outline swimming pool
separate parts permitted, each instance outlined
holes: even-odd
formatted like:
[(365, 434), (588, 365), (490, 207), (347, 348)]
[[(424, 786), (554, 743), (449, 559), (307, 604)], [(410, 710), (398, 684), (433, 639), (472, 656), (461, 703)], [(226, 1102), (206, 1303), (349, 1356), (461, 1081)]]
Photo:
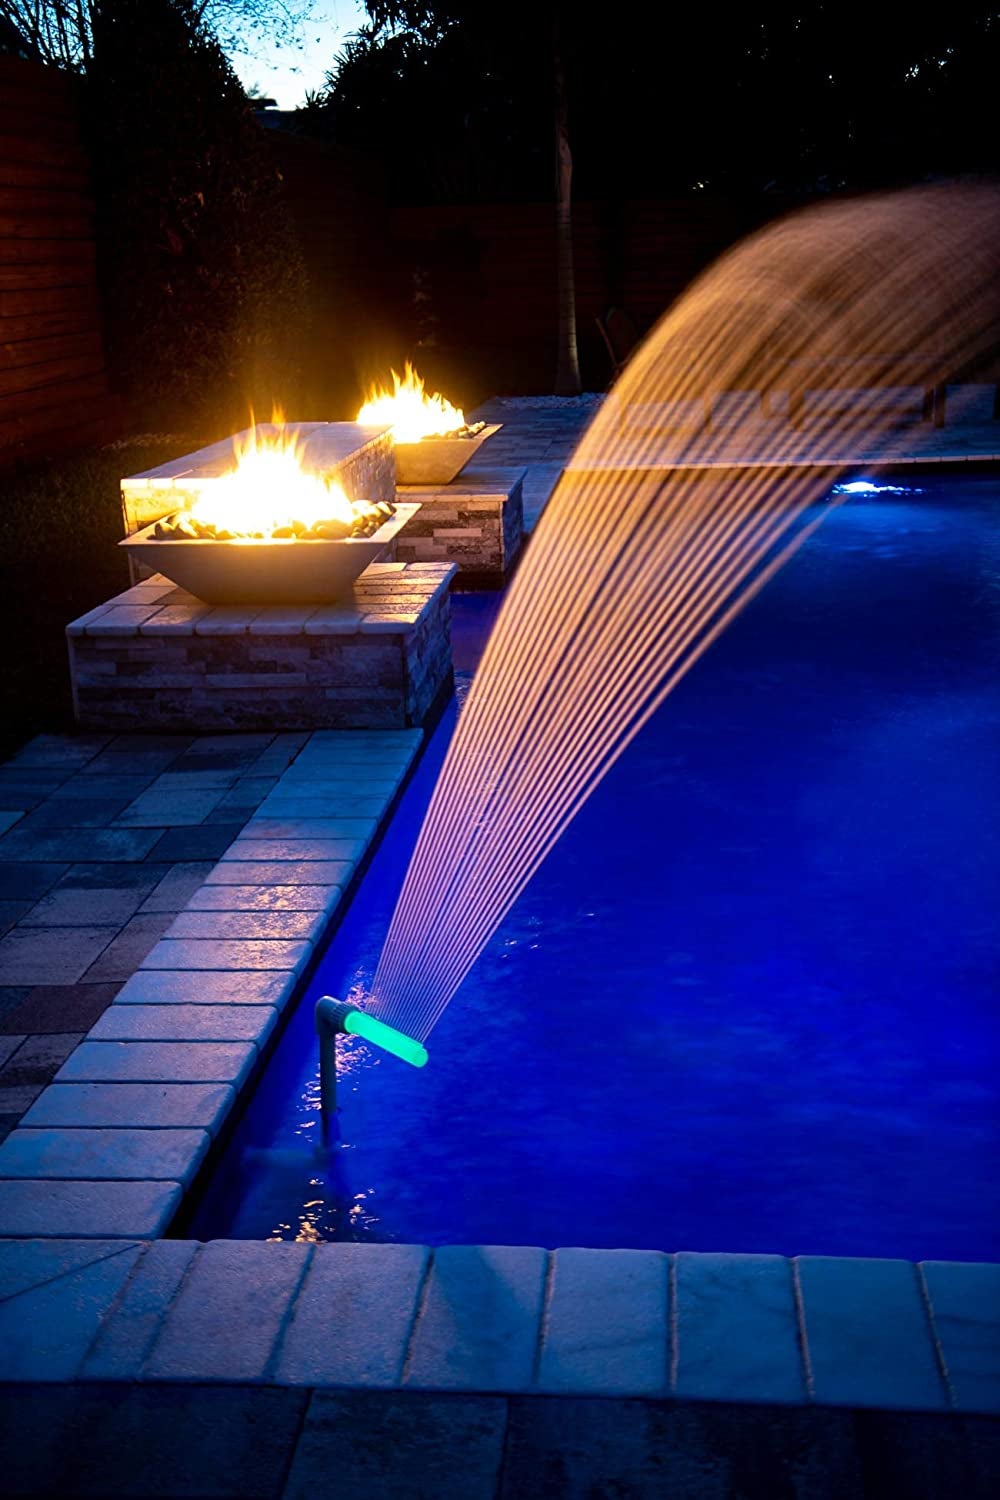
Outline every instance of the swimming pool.
[[(907, 480), (904, 492), (855, 496), (832, 515), (686, 678), (599, 788), (508, 917), (429, 1039), (430, 1065), (419, 1072), (354, 1042), (342, 1068), (340, 1146), (327, 1163), (312, 1150), (320, 1132), (312, 1002), (321, 992), (345, 996), (369, 983), (454, 719), (454, 704), (437, 729), (350, 907), (208, 1185), (189, 1231), (200, 1237), (400, 1240), (989, 1259), (1000, 1252), (994, 1164), (1000, 1157), (1000, 1019), (996, 997), (996, 915), (1000, 902), (997, 662), (1000, 651), (1000, 483), (994, 478)], [(496, 595), (455, 596), (453, 632), (461, 696), (498, 606)]]

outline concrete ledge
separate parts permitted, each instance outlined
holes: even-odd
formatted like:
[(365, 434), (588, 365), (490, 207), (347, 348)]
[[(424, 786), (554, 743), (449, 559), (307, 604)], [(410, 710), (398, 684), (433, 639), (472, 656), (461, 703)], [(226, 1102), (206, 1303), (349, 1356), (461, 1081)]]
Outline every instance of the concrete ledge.
[(219, 1084), (127, 1083), (106, 1083), (53, 1084), (46, 1088), (22, 1118), (22, 1127), (78, 1127), (94, 1129), (135, 1126), (141, 1128), (202, 1128), (215, 1135), (235, 1102), (236, 1094), (231, 1086)]
[(949, 1404), (916, 1268), (906, 1261), (803, 1256), (795, 1262), (810, 1393), (817, 1402), (834, 1405), (899, 1407), (908, 1409), (943, 1410)]
[(14, 1236), (64, 1238), (70, 1225), (76, 1238), (148, 1238), (163, 1234), (180, 1204), (182, 1189), (180, 1182), (83, 1180), (69, 1181), (7, 1179), (0, 1182), (0, 1219), (6, 1234)]
[[(181, 971), (136, 971), (115, 998), (115, 1004), (186, 1004), (222, 1005), (227, 1004), (260, 1004), (282, 1008), (294, 992), (296, 977), (293, 972), (273, 971)], [(207, 888), (203, 887), (196, 900), (205, 897)]]
[(400, 1385), (406, 1353), (430, 1259), (430, 1252), (423, 1246), (388, 1244), (364, 1245), (347, 1243), (334, 1246), (317, 1246), (286, 1329), (274, 1375), (279, 1384), (390, 1388)]
[(123, 1241), (77, 1240), (69, 1241), (28, 1241), (0, 1243), (0, 1361), (6, 1381), (66, 1381), (74, 1378), (105, 1317), (137, 1262), (141, 1247)]
[(216, 1082), (238, 1087), (248, 1075), (256, 1056), (256, 1048), (250, 1043), (107, 1042), (86, 1040), (79, 1045), (56, 1075), (55, 1083), (83, 1082), (136, 1083)]
[[(126, 1228), (97, 1228), (112, 1209), (137, 1227), (156, 1212), (153, 1192), (169, 1194), (169, 1183), (4, 1183), (0, 1190), (25, 1189), (22, 1215), (39, 1227), (47, 1193), (84, 1190), (73, 1209), (93, 1224), (96, 1239), (0, 1242), (0, 1381), (47, 1377), (31, 1350), (49, 1335), (37, 1326), (40, 1305), (50, 1326), (75, 1330), (52, 1378), (236, 1382), (506, 1394), (554, 1392), (579, 1397), (704, 1401), (726, 1404), (1000, 1414), (995, 1266), (925, 1266), (929, 1305), (924, 1304), (917, 1268), (905, 1262), (806, 1258), (794, 1264), (799, 1295), (792, 1298), (793, 1264), (781, 1257), (566, 1250), (549, 1253), (527, 1247), (425, 1247), (393, 1245), (158, 1241), (131, 1252), (118, 1271), (95, 1274), (83, 1304), (76, 1272), (118, 1254)], [(955, 1367), (940, 1365), (932, 1324), (942, 1330)], [(158, 1232), (134, 1227), (133, 1239)]]
[(942, 1262), (926, 1262), (921, 1267), (923, 1285), (944, 1372), (957, 1409), (977, 1411), (1000, 1411), (1000, 1263), (967, 1264)]
[(781, 1257), (768, 1255), (698, 1254), (681, 1253), (674, 1258), (674, 1280), (676, 1347), (672, 1379), (674, 1393), (689, 1399), (748, 1399), (748, 1391), (759, 1401), (798, 1402), (806, 1399), (805, 1378), (800, 1356), (797, 1314), (790, 1263)]
[[(667, 1394), (669, 1378), (670, 1320), (668, 1314), (670, 1257), (654, 1251), (566, 1249), (555, 1252), (552, 1263), (545, 1322), (538, 1367), (538, 1383), (543, 1390), (555, 1392), (643, 1395)], [(589, 1307), (590, 1317), (580, 1315)]]
[(93, 1041), (250, 1042), (259, 1047), (267, 1040), (278, 1018), (278, 1010), (264, 1005), (232, 1005), (213, 1006), (208, 1004), (122, 1005), (113, 1002), (88, 1034)]
[(14, 1130), (0, 1146), (0, 1177), (17, 1179), (78, 1180), (138, 1180), (189, 1183), (203, 1160), (210, 1141), (205, 1130), (166, 1128), (19, 1128)]
[(405, 1384), (420, 1389), (524, 1390), (531, 1386), (540, 1327), (547, 1258), (543, 1250), (527, 1247), (449, 1246), (436, 1251), (408, 1351), (403, 1378)]
[(219, 1241), (205, 1245), (194, 1259), (175, 1300), (168, 1303), (144, 1370), (149, 1379), (190, 1380), (260, 1380), (270, 1373), (278, 1338), (289, 1307), (300, 1288), (313, 1248), (303, 1244), (275, 1243), (268, 1248), (278, 1253), (261, 1256), (257, 1242)]

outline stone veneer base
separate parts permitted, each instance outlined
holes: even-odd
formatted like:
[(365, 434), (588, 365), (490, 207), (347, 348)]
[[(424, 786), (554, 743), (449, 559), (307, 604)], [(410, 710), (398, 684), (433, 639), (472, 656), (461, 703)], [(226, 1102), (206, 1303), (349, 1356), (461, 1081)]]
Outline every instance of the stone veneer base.
[(396, 729), (427, 724), (452, 686), (449, 586), (455, 570), (449, 563), (393, 563), (373, 563), (358, 579), (349, 598), (332, 606), (208, 606), (157, 574), (68, 625), (67, 632), (76, 717), (82, 728), (127, 729), (139, 721), (146, 729), (164, 731), (339, 729)]
[(400, 501), (418, 501), (421, 507), (396, 540), (397, 559), (412, 562), (437, 560), (451, 562), (458, 568), (458, 587), (501, 587), (520, 552), (524, 532), (523, 491), (525, 468), (468, 470), (457, 480), (445, 486), (399, 486), (398, 494)]

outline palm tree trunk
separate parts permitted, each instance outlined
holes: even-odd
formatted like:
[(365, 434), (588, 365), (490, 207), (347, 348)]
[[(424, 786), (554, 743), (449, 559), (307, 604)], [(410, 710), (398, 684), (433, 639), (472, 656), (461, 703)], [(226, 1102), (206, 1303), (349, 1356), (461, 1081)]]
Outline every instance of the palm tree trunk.
[(556, 395), (571, 395), (580, 393), (581, 384), (578, 360), (571, 204), (572, 162), (568, 124), (568, 107), (558, 21), (554, 16), (553, 37), (556, 203), (557, 299), (557, 361), (554, 389)]

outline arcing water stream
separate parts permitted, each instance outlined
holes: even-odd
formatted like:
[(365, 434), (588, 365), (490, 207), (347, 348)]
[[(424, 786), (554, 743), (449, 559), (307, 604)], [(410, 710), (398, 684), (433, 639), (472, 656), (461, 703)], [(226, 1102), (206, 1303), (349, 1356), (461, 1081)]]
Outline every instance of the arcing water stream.
[[(931, 387), (972, 367), (996, 342), (994, 292), (1000, 201), (994, 190), (950, 187), (828, 205), (772, 225), (725, 256), (669, 311), (635, 356), (589, 429), (543, 516), (504, 603), (458, 725), (409, 868), (373, 986), (371, 1008), (386, 1023), (424, 1041), (503, 917), (575, 814), (638, 731), (723, 629), (819, 522), (805, 512), (827, 495), (837, 472), (874, 445), (890, 457), (894, 442), (892, 407), (876, 400), (821, 404), (806, 433), (778, 420), (767, 427), (766, 463), (730, 469), (724, 489), (703, 483), (699, 471), (732, 451), (733, 433), (702, 425), (683, 432), (691, 405), (729, 391), (757, 391), (767, 412), (795, 385), (893, 387), (901, 356), (922, 356), (922, 383)], [(672, 474), (664, 474), (664, 433), (670, 434)], [(792, 464), (807, 441), (809, 462)]]

